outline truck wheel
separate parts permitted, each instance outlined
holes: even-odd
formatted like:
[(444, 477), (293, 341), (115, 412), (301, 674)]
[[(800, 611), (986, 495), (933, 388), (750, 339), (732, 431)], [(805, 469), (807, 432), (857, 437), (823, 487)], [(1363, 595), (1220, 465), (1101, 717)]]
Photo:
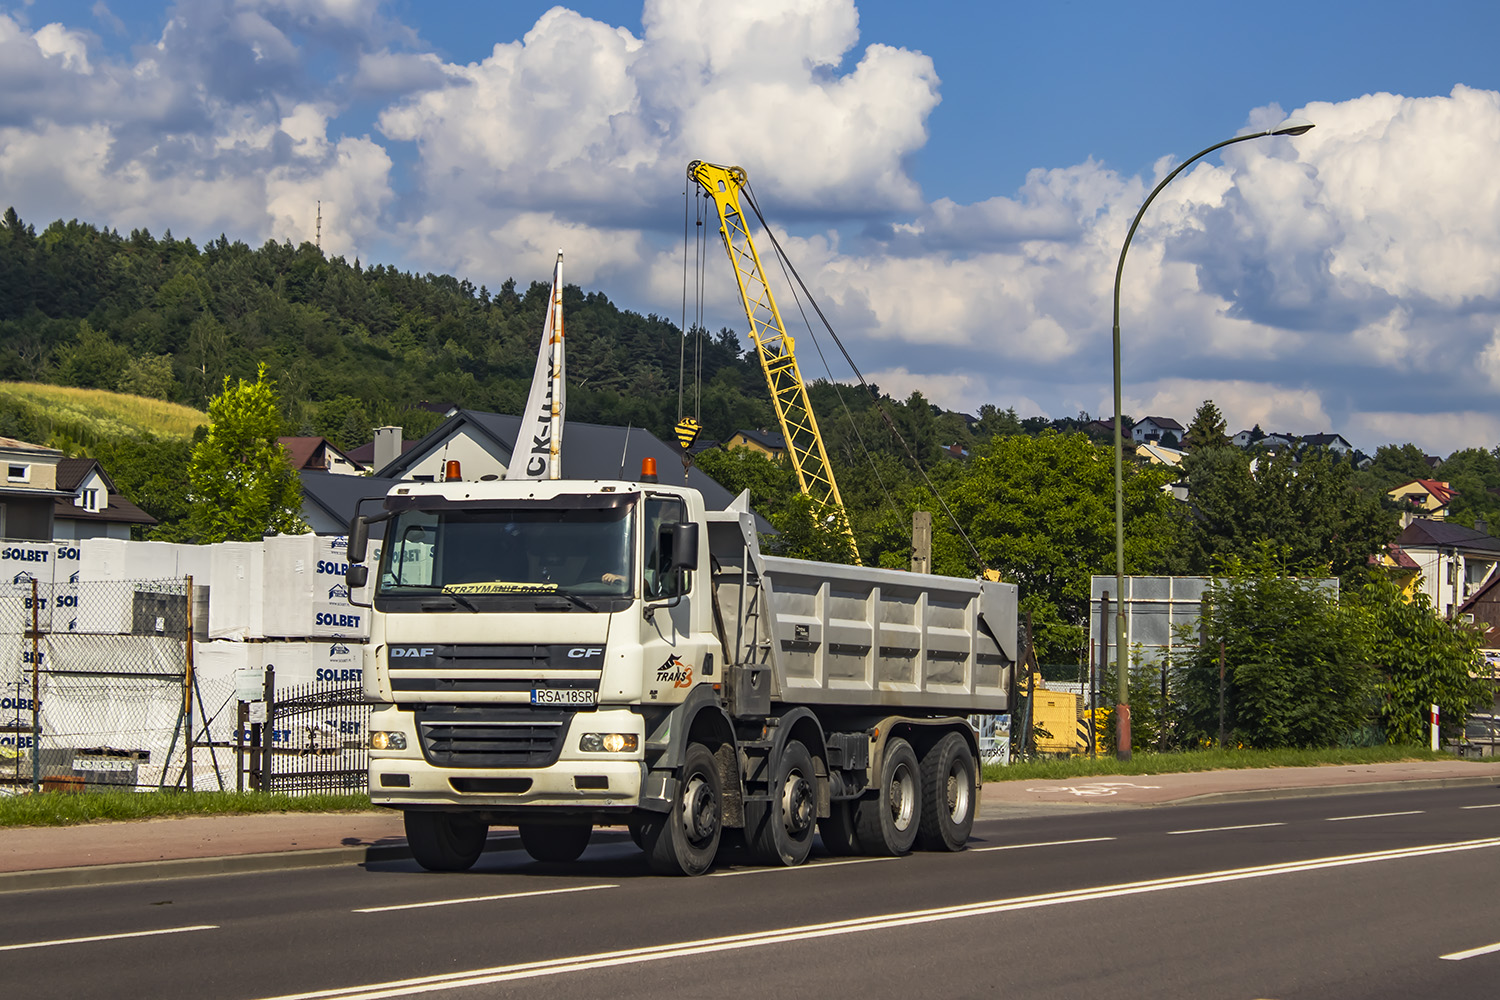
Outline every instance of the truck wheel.
[(761, 822), (750, 839), (751, 852), (758, 862), (771, 865), (798, 866), (806, 860), (810, 852), (817, 819), (815, 776), (812, 757), (803, 742), (792, 740), (784, 746), (772, 769), (773, 778), (769, 786), (770, 802)]
[(405, 811), (403, 815), (407, 840), (413, 856), (420, 866), (430, 871), (464, 871), (470, 869), (483, 851), (489, 827), (472, 814), (443, 812)]
[(518, 824), (518, 830), (523, 847), (534, 860), (541, 862), (565, 863), (577, 860), (588, 845), (592, 832), (592, 824), (586, 823), (555, 824), (525, 823)]
[(900, 737), (887, 741), (878, 784), (875, 790), (856, 802), (854, 809), (856, 831), (862, 852), (871, 855), (900, 855), (911, 851), (919, 829), (921, 808), (921, 782), (917, 758), (909, 743)]
[(921, 762), (921, 778), (923, 791), (918, 840), (924, 850), (959, 851), (965, 846), (974, 822), (975, 761), (967, 743), (959, 733), (949, 733), (928, 750)]
[(645, 814), (637, 823), (643, 848), (654, 873), (668, 875), (701, 875), (711, 867), (718, 849), (722, 831), (723, 799), (721, 778), (714, 755), (704, 745), (695, 743), (688, 746), (672, 810), (663, 814)]
[(848, 856), (860, 853), (860, 847), (855, 827), (853, 809), (854, 803), (847, 800), (831, 802), (830, 816), (819, 820), (818, 829), (823, 848), (830, 856)]

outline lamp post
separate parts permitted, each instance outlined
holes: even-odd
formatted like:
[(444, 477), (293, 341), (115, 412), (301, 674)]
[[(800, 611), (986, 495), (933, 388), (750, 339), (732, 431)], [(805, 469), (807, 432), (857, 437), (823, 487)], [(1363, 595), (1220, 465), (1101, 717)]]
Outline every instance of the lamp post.
[(1124, 535), (1123, 456), (1120, 317), (1120, 289), (1125, 259), (1131, 240), (1147, 208), (1161, 191), (1188, 166), (1205, 156), (1228, 145), (1269, 136), (1300, 136), (1314, 127), (1314, 123), (1300, 118), (1290, 118), (1269, 130), (1237, 136), (1206, 148), (1184, 161), (1164, 177), (1149, 194), (1138, 211), (1128, 231), (1120, 252), (1115, 278), (1113, 297), (1113, 373), (1115, 413), (1115, 467), (1114, 471), (1116, 546), (1116, 663), (1118, 687), (1116, 717), (1117, 741), (1117, 759), (1131, 760), (1131, 739), (1128, 682), (1129, 678), (1126, 596), (1124, 589)]

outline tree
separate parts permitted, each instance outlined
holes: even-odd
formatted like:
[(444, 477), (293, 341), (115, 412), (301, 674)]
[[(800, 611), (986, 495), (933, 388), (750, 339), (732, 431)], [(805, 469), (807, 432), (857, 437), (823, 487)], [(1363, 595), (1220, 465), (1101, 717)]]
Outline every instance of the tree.
[(189, 537), (200, 544), (229, 540), (253, 541), (274, 533), (296, 533), (307, 529), (299, 514), (301, 503), (300, 482), (277, 438), (281, 428), (274, 382), (267, 378), (265, 364), (259, 365), (255, 382), (242, 379), (232, 386), (226, 375), (222, 392), (209, 402), (209, 431), (194, 448), (188, 469), (193, 504), (187, 527)]
[(94, 328), (85, 320), (79, 320), (77, 341), (59, 348), (56, 355), (57, 361), (56, 383), (61, 385), (114, 390), (131, 359), (128, 349), (113, 342), (106, 332)]
[(1488, 681), (1475, 676), (1480, 666), (1478, 631), (1443, 619), (1434, 612), (1427, 595), (1419, 592), (1408, 601), (1397, 586), (1386, 577), (1373, 575), (1357, 594), (1358, 605), (1364, 610), (1372, 638), (1372, 659), (1381, 675), (1379, 716), (1384, 725), (1387, 741), (1394, 744), (1421, 744), (1427, 742), (1429, 705), (1440, 705), (1443, 720), (1462, 728), (1468, 715), (1491, 702), (1492, 694)]
[(1209, 448), (1191, 453), (1183, 464), (1188, 484), (1191, 518), (1187, 536), (1188, 559), (1193, 572), (1210, 573), (1218, 562), (1230, 557), (1250, 559), (1257, 546), (1268, 545), (1283, 555), (1291, 571), (1304, 575), (1361, 574), (1369, 556), (1379, 551), (1400, 530), (1395, 515), (1384, 507), (1381, 496), (1356, 488), (1350, 463), (1331, 461), (1326, 453), (1315, 454), (1298, 465), (1285, 451), (1272, 457), (1231, 448)]
[(1212, 400), (1205, 400), (1199, 407), (1186, 433), (1187, 441), (1194, 450), (1229, 446), (1231, 441), (1227, 434), (1227, 423), (1219, 410)]
[[(1115, 551), (1113, 449), (1093, 444), (1081, 432), (1062, 436), (1048, 430), (1034, 438), (1022, 436), (996, 438), (967, 464), (955, 464), (954, 482), (945, 490), (950, 507), (988, 566), (999, 568), (1006, 580), (1019, 583), (1023, 610), (1032, 612), (1035, 643), (1040, 659), (1072, 655), (1085, 645), (1092, 575), (1113, 572)], [(1178, 518), (1177, 502), (1160, 488), (1173, 477), (1165, 467), (1131, 465), (1125, 466), (1126, 557), (1127, 573), (1157, 573), (1168, 569), (1175, 547)], [(953, 530), (934, 518), (934, 550)]]
[(1362, 741), (1376, 695), (1376, 673), (1369, 665), (1369, 639), (1365, 615), (1340, 607), (1337, 591), (1316, 581), (1287, 576), (1284, 555), (1271, 544), (1258, 545), (1247, 561), (1233, 556), (1219, 567), (1221, 576), (1206, 593), (1200, 620), (1206, 642), (1193, 648), (1179, 661), (1175, 674), (1183, 735), (1189, 743), (1218, 739), (1220, 693), (1219, 646), (1223, 643), (1225, 670), (1225, 717), (1230, 742), (1258, 748), (1330, 746)]

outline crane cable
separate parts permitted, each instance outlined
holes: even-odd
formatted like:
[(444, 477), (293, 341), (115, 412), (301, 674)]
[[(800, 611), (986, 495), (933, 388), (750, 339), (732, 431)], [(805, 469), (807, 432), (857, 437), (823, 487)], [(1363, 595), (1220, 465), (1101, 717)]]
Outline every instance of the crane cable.
[[(747, 179), (745, 187), (746, 199), (772, 244), (784, 268), (789, 270), (838, 348), (863, 387), (868, 391), (870, 387), (798, 272), (791, 263), (760, 210)], [(900, 443), (925, 484), (973, 555), (977, 565), (981, 571), (989, 568), (982, 556), (924, 470), (887, 410), (875, 394), (871, 392), (871, 397), (885, 422)], [(808, 324), (809, 334), (813, 330)]]

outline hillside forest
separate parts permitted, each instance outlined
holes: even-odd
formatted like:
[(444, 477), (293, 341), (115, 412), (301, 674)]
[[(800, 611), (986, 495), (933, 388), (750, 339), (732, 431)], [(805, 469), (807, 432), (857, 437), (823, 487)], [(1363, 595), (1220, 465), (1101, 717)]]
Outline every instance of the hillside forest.
[[(376, 425), (401, 425), (408, 440), (430, 432), (442, 418), (423, 402), (514, 414), (525, 403), (548, 297), (547, 286), (506, 280), (493, 290), (450, 275), (420, 275), (325, 255), (312, 244), (266, 243), (258, 249), (222, 236), (205, 244), (139, 229), (126, 235), (79, 221), (55, 221), (39, 231), (10, 209), (0, 221), (0, 380), (93, 388), (175, 402), (202, 411), (228, 380), (254, 380), (261, 365), (275, 384), (283, 435), (322, 435), (345, 450), (369, 441)], [(864, 563), (908, 567), (913, 511), (932, 510), (934, 571), (967, 577), (992, 567), (1019, 584), (1041, 658), (1074, 659), (1085, 644), (1089, 576), (1114, 570), (1113, 459), (1106, 438), (1083, 433), (1089, 418), (1022, 418), (1002, 400), (963, 415), (916, 394), (895, 400), (878, 389), (818, 380), (809, 387)], [(1224, 420), (1207, 400), (1188, 429), (1192, 451), (1181, 469), (1126, 463), (1127, 573), (1208, 573), (1231, 559), (1272, 556), (1289, 572), (1340, 576), (1357, 586), (1369, 559), (1399, 530), (1399, 515), (1384, 491), (1415, 478), (1443, 478), (1458, 491), (1450, 519), (1467, 525), (1500, 523), (1500, 457), (1483, 449), (1456, 450), (1437, 470), (1413, 444), (1383, 445), (1365, 470), (1322, 450), (1257, 455), (1229, 446)], [(569, 420), (645, 427), (667, 442), (681, 413), (701, 419), (704, 438), (723, 441), (739, 429), (775, 428), (763, 374), (735, 329), (683, 331), (669, 318), (619, 309), (603, 293), (565, 287)], [(0, 433), (99, 459), (123, 493), (161, 521), (152, 537), (189, 539), (186, 463), (193, 442), (140, 429), (103, 431), (0, 396)], [(826, 531), (785, 466), (742, 450), (708, 449), (695, 460), (730, 490), (751, 489), (754, 504), (780, 529), (774, 545), (791, 554), (843, 560), (840, 542)], [(1163, 489), (1180, 478), (1191, 488), (1188, 504)]]

